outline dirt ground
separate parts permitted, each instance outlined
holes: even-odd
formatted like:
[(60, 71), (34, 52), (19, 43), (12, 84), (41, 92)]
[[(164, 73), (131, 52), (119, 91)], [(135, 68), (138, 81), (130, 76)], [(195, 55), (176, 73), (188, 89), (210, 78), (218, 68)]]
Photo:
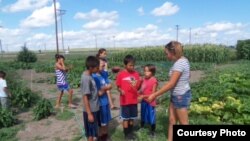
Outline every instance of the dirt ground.
[[(74, 113), (78, 120), (75, 118), (66, 121), (58, 120), (54, 116), (50, 116), (49, 118), (38, 121), (32, 121), (33, 115), (32, 117), (32, 112), (23, 112), (18, 115), (18, 120), (25, 123), (24, 129), (19, 131), (17, 135), (18, 140), (23, 141), (39, 140), (44, 141), (53, 141), (57, 140), (70, 141), (81, 134), (82, 122), (82, 113), (81, 109), (82, 109), (81, 95), (78, 89), (74, 89), (74, 102), (79, 105), (77, 109), (69, 109)], [(50, 99), (55, 99), (58, 93), (56, 85), (47, 84), (46, 82), (42, 83), (37, 83), (37, 80), (44, 80), (54, 75), (55, 74), (43, 73), (37, 73), (33, 70), (19, 70), (18, 72), (23, 79), (27, 82), (28, 87), (33, 91), (39, 92), (43, 97)], [(119, 110), (111, 110), (113, 119), (110, 124), (109, 128), (121, 128), (121, 122), (119, 119)], [(199, 81), (203, 77), (204, 73), (201, 71), (191, 71), (191, 83)], [(116, 90), (112, 90), (112, 95), (113, 101), (116, 107), (120, 107), (119, 104), (119, 96)], [(163, 83), (160, 83), (160, 88)]]

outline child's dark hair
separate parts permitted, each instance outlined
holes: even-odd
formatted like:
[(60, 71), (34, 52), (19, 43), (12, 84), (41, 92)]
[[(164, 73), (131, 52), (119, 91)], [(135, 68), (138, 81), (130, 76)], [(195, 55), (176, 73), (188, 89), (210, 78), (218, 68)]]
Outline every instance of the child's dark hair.
[(85, 65), (88, 70), (91, 68), (99, 67), (100, 62), (98, 58), (94, 56), (88, 56), (86, 60)]
[(64, 56), (60, 54), (55, 54), (55, 57), (56, 61), (61, 58), (63, 58), (65, 60)]
[(156, 69), (155, 65), (151, 64), (148, 64), (144, 66), (144, 70), (147, 66), (149, 70), (153, 75), (155, 75)]
[(96, 57), (100, 58), (98, 57), (100, 57), (100, 53), (101, 54), (107, 50), (105, 48), (101, 48), (97, 51), (99, 52), (96, 54)]
[(0, 71), (0, 78), (5, 78), (6, 74), (4, 71)]
[(135, 63), (136, 61), (136, 59), (131, 55), (126, 55), (123, 62), (124, 62), (124, 65), (126, 65), (130, 62), (131, 62)]

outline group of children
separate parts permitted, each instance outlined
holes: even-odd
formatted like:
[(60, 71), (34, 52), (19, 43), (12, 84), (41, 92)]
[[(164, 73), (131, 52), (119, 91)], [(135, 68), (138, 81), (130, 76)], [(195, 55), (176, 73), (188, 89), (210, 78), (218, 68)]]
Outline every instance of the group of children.
[[(147, 101), (147, 97), (152, 93), (156, 91), (158, 85), (157, 80), (154, 76), (156, 69), (154, 65), (149, 64), (144, 67), (144, 77), (141, 77), (139, 73), (135, 69), (135, 65), (136, 59), (131, 55), (127, 55), (124, 59), (124, 69), (119, 72), (116, 77), (116, 83), (117, 89), (120, 94), (120, 117), (123, 121), (122, 126), (123, 124), (124, 138), (127, 140), (132, 140), (137, 139), (133, 131), (134, 125), (134, 120), (138, 115), (138, 102), (141, 102), (141, 127), (143, 128), (145, 124), (151, 124), (151, 135), (154, 136), (155, 132), (156, 113), (155, 109), (156, 103), (155, 101), (149, 102)], [(83, 72), (81, 79), (81, 89), (83, 104), (83, 117), (86, 136), (88, 139), (90, 141), (97, 139), (103, 141), (108, 140), (108, 124), (111, 119), (111, 114), (110, 109), (113, 105), (110, 94), (109, 94), (112, 87), (110, 80), (108, 79), (107, 64), (107, 59), (99, 55), (95, 56), (91, 56), (87, 57), (85, 64), (87, 69)], [(99, 49), (104, 50), (106, 54), (106, 49)]]
[[(190, 67), (188, 59), (183, 56), (183, 48), (182, 44), (176, 41), (170, 41), (165, 47), (164, 51), (167, 59), (174, 62), (174, 64), (171, 68), (169, 73), (170, 79), (161, 89), (157, 91), (158, 82), (154, 76), (156, 71), (155, 65), (149, 64), (144, 66), (144, 76), (142, 77), (135, 69), (135, 58), (131, 55), (126, 55), (123, 62), (124, 64), (124, 69), (117, 74), (115, 83), (120, 94), (120, 117), (123, 121), (122, 125), (123, 125), (124, 136), (126, 140), (133, 140), (137, 138), (133, 132), (134, 120), (138, 115), (138, 103), (141, 102), (141, 127), (143, 128), (145, 124), (151, 124), (151, 135), (154, 137), (156, 125), (156, 112), (155, 108), (156, 104), (155, 98), (170, 90), (171, 90), (171, 98), (169, 108), (169, 117), (168, 140), (172, 141), (173, 135), (173, 125), (178, 122), (183, 125), (188, 125), (188, 109), (190, 105), (192, 95), (189, 82), (190, 76)], [(86, 68), (81, 77), (81, 89), (83, 105), (83, 117), (85, 130), (88, 141), (92, 141), (96, 139), (103, 141), (108, 140), (108, 124), (111, 119), (111, 114), (110, 109), (115, 109), (110, 92), (112, 88), (111, 82), (108, 78), (108, 63), (106, 58), (107, 54), (106, 50), (101, 48), (96, 56), (88, 56), (85, 63)], [(65, 90), (69, 91), (69, 101), (68, 106), (75, 109), (77, 105), (73, 104), (72, 99), (73, 91), (70, 87), (66, 77), (67, 72), (72, 67), (66, 67), (64, 63), (64, 56), (56, 54), (55, 59), (56, 57), (55, 69), (57, 86), (60, 91), (56, 104), (56, 108), (60, 108), (61, 99)], [(8, 108), (8, 99), (11, 95), (7, 88), (7, 84), (5, 78), (6, 74), (4, 71), (0, 71), (0, 96), (1, 108)]]

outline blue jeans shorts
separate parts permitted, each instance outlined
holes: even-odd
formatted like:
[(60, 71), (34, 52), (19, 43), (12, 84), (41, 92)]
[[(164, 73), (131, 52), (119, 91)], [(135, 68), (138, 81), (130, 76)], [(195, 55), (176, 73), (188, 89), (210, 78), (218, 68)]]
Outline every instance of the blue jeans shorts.
[(175, 108), (179, 109), (182, 108), (186, 108), (188, 109), (190, 105), (192, 94), (191, 95), (191, 90), (189, 90), (182, 95), (171, 95), (171, 102), (173, 103), (174, 107)]
[(66, 85), (57, 85), (58, 90), (61, 91), (66, 91), (64, 90), (69, 91), (70, 89), (70, 88), (69, 84), (64, 84)]

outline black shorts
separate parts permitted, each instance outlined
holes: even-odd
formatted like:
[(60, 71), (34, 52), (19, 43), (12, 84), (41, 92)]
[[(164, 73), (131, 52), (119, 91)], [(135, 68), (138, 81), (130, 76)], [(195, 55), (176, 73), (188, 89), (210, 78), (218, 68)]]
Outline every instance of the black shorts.
[(129, 105), (122, 105), (121, 108), (121, 113), (120, 118), (123, 120), (128, 120), (137, 118), (138, 114), (137, 104), (133, 104)]
[(92, 112), (92, 113), (94, 117), (94, 122), (92, 122), (92, 123), (88, 121), (88, 116), (86, 112), (83, 112), (83, 120), (84, 124), (85, 132), (86, 137), (98, 137), (98, 129), (99, 127), (97, 126), (100, 126), (100, 115), (99, 111), (95, 112)]

